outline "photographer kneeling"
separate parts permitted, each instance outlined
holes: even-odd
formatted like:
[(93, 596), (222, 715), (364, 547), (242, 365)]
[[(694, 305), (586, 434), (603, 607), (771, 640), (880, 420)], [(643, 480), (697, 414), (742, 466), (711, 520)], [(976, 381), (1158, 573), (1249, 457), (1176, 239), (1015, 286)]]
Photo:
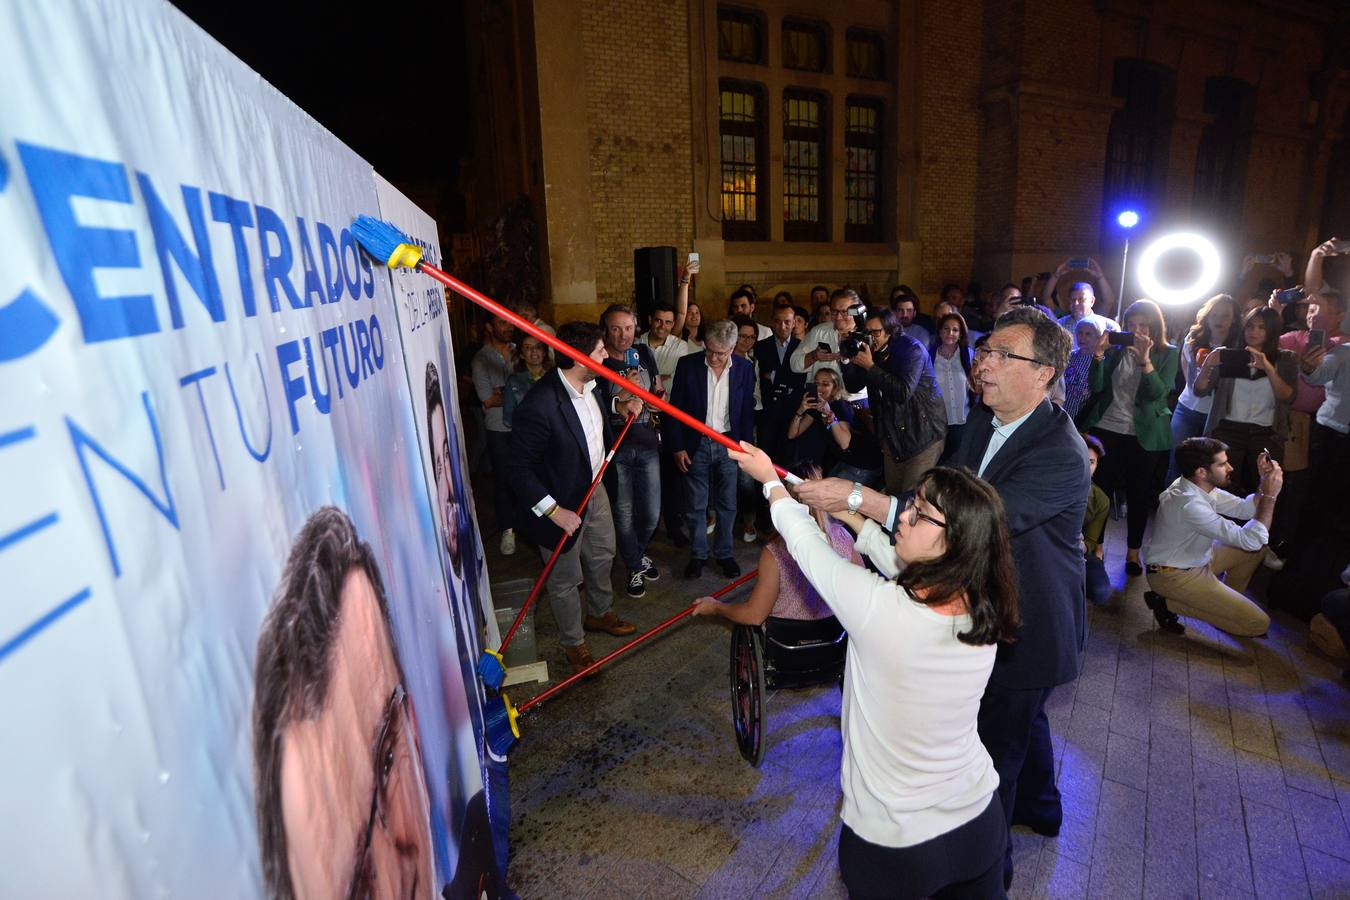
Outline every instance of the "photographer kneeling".
[(920, 478), (915, 496), (898, 518), (894, 549), (877, 524), (851, 512), (835, 516), (858, 533), (858, 548), (889, 574), (903, 569), (894, 582), (841, 558), (805, 507), (788, 496), (765, 453), (742, 441), (743, 453), (728, 452), (741, 468), (764, 485), (774, 524), (792, 557), (850, 635), (843, 694), (841, 783), (844, 796), (839, 855), (841, 875), (852, 896), (925, 897), (1000, 897), (1007, 828), (997, 793), (999, 776), (977, 733), (977, 711), (994, 663), (997, 642), (1011, 639), (1019, 626), (1018, 597), (1002, 500), (987, 483), (960, 469), (935, 468)]

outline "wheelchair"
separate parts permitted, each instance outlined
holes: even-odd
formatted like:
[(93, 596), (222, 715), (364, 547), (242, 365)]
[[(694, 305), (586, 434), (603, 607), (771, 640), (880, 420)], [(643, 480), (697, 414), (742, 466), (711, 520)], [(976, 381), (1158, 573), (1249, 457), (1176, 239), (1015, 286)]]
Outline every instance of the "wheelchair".
[(733, 721), (738, 749), (745, 761), (756, 767), (762, 762), (765, 701), (768, 689), (803, 687), (842, 679), (848, 636), (834, 616), (817, 620), (802, 620), (771, 617), (761, 626), (735, 625), (732, 632), (730, 656), (730, 689)]

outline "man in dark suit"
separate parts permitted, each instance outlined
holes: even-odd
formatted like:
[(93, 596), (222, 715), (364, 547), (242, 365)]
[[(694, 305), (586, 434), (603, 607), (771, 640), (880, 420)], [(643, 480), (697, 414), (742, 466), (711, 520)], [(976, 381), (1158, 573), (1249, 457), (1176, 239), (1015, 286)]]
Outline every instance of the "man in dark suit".
[(793, 371), (789, 363), (791, 355), (801, 341), (792, 334), (796, 314), (791, 306), (775, 308), (770, 324), (772, 335), (754, 344), (754, 356), (758, 363), (762, 409), (758, 424), (758, 445), (773, 458), (777, 459), (782, 455), (777, 451), (786, 444), (788, 427), (800, 401), (805, 384), (805, 375)]
[[(671, 389), (671, 403), (736, 441), (753, 439), (754, 367), (748, 359), (733, 354), (738, 332), (735, 323), (723, 320), (704, 327), (705, 351), (684, 356), (677, 365)], [(722, 445), (668, 417), (669, 438), (676, 465), (686, 477), (691, 558), (684, 574), (688, 578), (698, 578), (708, 558), (706, 518), (710, 500), (717, 516), (713, 552), (723, 573), (730, 579), (741, 575), (733, 554), (733, 533), (736, 520), (737, 467)]]
[[(1051, 318), (1033, 307), (1015, 307), (998, 319), (986, 345), (978, 351), (972, 375), (981, 381), (984, 406), (973, 409), (953, 464), (974, 470), (995, 487), (1005, 506), (1019, 580), (1022, 628), (1015, 643), (999, 645), (995, 666), (981, 703), (978, 732), (1000, 775), (999, 796), (1010, 825), (1025, 824), (1041, 834), (1055, 836), (1063, 822), (1045, 703), (1054, 687), (1076, 679), (1086, 631), (1084, 563), (1079, 541), (1090, 479), (1086, 448), (1065, 411), (1046, 398), (1067, 364), (1071, 338)], [(835, 479), (805, 484), (798, 492), (804, 502), (830, 510), (854, 508), (893, 529), (898, 499), (864, 489), (854, 500), (847, 500), (848, 483)], [(1010, 841), (1005, 862), (1005, 886), (1010, 886), (1013, 872)]]
[[(556, 369), (538, 380), (516, 408), (513, 416), (512, 451), (503, 464), (514, 495), (515, 526), (536, 544), (545, 562), (564, 533), (568, 538), (545, 585), (568, 662), (579, 672), (594, 661), (585, 641), (584, 631), (601, 631), (617, 636), (632, 634), (636, 628), (612, 612), (611, 568), (615, 554), (615, 533), (610, 504), (603, 484), (598, 485), (582, 519), (576, 511), (597, 473), (614, 435), (592, 372), (560, 355)], [(602, 329), (593, 323), (571, 322), (560, 327), (557, 338), (602, 364), (606, 357)], [(616, 413), (640, 412), (641, 401), (636, 398), (612, 404)], [(586, 612), (583, 616), (577, 585), (584, 582), (586, 589)]]

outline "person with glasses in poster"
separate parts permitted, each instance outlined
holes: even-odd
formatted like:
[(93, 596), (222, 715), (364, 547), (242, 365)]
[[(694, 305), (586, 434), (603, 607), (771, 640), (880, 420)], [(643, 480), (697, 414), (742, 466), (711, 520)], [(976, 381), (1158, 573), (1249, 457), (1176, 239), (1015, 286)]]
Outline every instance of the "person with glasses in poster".
[(296, 536), (273, 605), (262, 624), (257, 647), (253, 723), (256, 813), (265, 890), (269, 897), (509, 897), (495, 861), (483, 792), (468, 799), (458, 836), (459, 855), (452, 882), (439, 886), (434, 867), (433, 813), (443, 841), (448, 811), (434, 811), (429, 797), (414, 704), (392, 630), (388, 600), (375, 557), (345, 513), (331, 506), (316, 510)]
[[(1008, 827), (1023, 823), (1042, 835), (1057, 835), (1063, 816), (1045, 705), (1055, 687), (1076, 680), (1086, 629), (1085, 568), (1080, 540), (1090, 481), (1087, 450), (1069, 416), (1048, 397), (1067, 365), (1071, 338), (1053, 319), (1035, 307), (1015, 307), (997, 320), (985, 343), (976, 352), (973, 378), (979, 383), (983, 402), (972, 409), (952, 465), (969, 468), (995, 488), (1005, 508), (1021, 598), (1022, 626), (1014, 643), (1001, 645), (980, 707), (979, 734), (1000, 775), (999, 792)], [(807, 504), (833, 513), (846, 509), (861, 513), (893, 531), (903, 503), (900, 498), (854, 486), (837, 478), (799, 485), (798, 496)], [(1010, 844), (1005, 857), (1004, 884), (1012, 884), (1013, 866)]]

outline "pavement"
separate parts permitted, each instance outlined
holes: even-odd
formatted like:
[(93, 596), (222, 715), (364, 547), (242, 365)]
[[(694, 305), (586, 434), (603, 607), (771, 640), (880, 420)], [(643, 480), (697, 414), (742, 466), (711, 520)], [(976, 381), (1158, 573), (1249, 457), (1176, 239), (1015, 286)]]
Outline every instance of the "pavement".
[[(1144, 579), (1124, 577), (1124, 522), (1109, 523), (1106, 558), (1118, 592), (1106, 606), (1090, 609), (1090, 633), (1081, 677), (1055, 691), (1048, 706), (1066, 818), (1059, 837), (1046, 839), (1018, 826), (1013, 833), (1016, 874), (1010, 897), (1350, 897), (1350, 690), (1340, 676), (1344, 662), (1323, 657), (1309, 645), (1306, 624), (1277, 611), (1268, 637), (1237, 640), (1188, 618), (1184, 637), (1159, 632), (1143, 602)], [(644, 898), (845, 897), (837, 866), (839, 822), (840, 690), (830, 685), (770, 693), (765, 713), (765, 758), (756, 770), (738, 756), (732, 732), (728, 683), (729, 629), (720, 622), (692, 618), (526, 714), (511, 759), (512, 810), (510, 884), (524, 898)], [(670, 547), (659, 528), (650, 553), (662, 572), (641, 600), (625, 596), (626, 572), (615, 561), (615, 610), (644, 631), (726, 583), (713, 568), (695, 582), (679, 578), (689, 552)], [(539, 559), (525, 543), (511, 558), (500, 557), (492, 537), (488, 565), (494, 582), (536, 575)], [(535, 619), (539, 652), (556, 681), (569, 674), (546, 602)], [(760, 547), (737, 540), (737, 558), (745, 572), (756, 566)], [(597, 658), (625, 640), (592, 634), (588, 639)], [(516, 704), (546, 687), (536, 683), (507, 689)]]

